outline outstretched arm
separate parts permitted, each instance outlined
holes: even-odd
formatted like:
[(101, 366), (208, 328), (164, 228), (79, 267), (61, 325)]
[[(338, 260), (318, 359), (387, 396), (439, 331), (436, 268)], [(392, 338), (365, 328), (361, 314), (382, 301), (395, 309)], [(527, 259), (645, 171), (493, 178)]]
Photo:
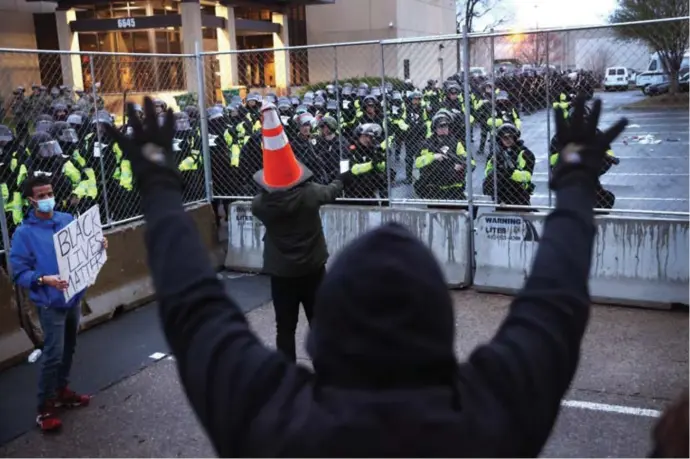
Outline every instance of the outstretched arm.
[(550, 433), (559, 410), (561, 400), (573, 379), (579, 359), (580, 347), (590, 312), (588, 281), (595, 231), (593, 212), (598, 171), (605, 152), (605, 139), (615, 137), (625, 128), (624, 120), (598, 138), (589, 127), (597, 121), (601, 103), (596, 102), (590, 119), (583, 119), (581, 99), (570, 129), (559, 124), (559, 137), (570, 139), (559, 160), (565, 161), (556, 168), (552, 185), (556, 192), (557, 208), (547, 217), (531, 273), (524, 287), (512, 303), (508, 314), (492, 341), (473, 352), (460, 375), (467, 381), (486, 387), (509, 415), (509, 428), (521, 442), (508, 454), (518, 456), (535, 456), (539, 454)]
[(192, 406), (209, 436), (220, 457), (249, 455), (245, 449), (246, 419), (254, 417), (265, 405), (266, 401), (277, 398), (276, 393), (284, 394), (281, 404), (308, 380), (308, 374), (263, 346), (250, 330), (244, 316), (232, 298), (228, 297), (218, 279), (193, 221), (182, 207), (181, 182), (171, 157), (173, 119), (170, 111), (164, 128), (158, 128), (153, 104), (149, 98), (145, 99), (146, 127), (136, 125), (134, 140), (119, 137), (126, 155), (132, 162), (135, 176), (142, 195), (142, 205), (147, 226), (146, 237), (149, 264), (159, 304), (159, 311), (165, 335), (177, 362), (181, 381)]

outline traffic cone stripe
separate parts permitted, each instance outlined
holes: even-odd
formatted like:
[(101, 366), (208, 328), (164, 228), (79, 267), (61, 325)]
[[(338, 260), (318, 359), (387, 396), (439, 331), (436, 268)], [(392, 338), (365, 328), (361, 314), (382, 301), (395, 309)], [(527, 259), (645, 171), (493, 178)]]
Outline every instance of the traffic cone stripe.
[(287, 145), (288, 141), (284, 132), (276, 136), (270, 137), (263, 137), (263, 146), (265, 150), (272, 151), (279, 150), (283, 148)]
[(282, 125), (278, 126), (270, 129), (265, 127), (263, 128), (262, 132), (265, 137), (274, 137), (279, 135), (284, 132)]

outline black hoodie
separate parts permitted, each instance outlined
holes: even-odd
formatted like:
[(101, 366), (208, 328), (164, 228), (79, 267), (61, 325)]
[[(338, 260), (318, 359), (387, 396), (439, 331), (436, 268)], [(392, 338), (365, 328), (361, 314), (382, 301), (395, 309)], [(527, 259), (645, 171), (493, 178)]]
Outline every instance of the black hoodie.
[(547, 218), (531, 274), (493, 339), (473, 351), (467, 362), (456, 364), (453, 346), (454, 320), (450, 298), (441, 271), (429, 250), (399, 226), (391, 225), (372, 231), (344, 249), (328, 272), (317, 295), (313, 332), (308, 345), (313, 357), (315, 372), (288, 362), (281, 354), (265, 347), (251, 331), (243, 315), (216, 276), (191, 217), (184, 212), (179, 191), (158, 190), (142, 197), (147, 225), (146, 244), (165, 334), (177, 361), (180, 378), (194, 410), (220, 456), (303, 457), (459, 457), (537, 456), (546, 442), (577, 366), (582, 338), (589, 315), (588, 277), (595, 231), (593, 217), (594, 191), (576, 186), (557, 191), (556, 208)]

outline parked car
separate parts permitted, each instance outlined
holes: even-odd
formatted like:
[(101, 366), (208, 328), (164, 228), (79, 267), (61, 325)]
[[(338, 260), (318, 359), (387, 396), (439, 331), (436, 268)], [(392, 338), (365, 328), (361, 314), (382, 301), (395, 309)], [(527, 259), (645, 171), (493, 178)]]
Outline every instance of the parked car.
[[(670, 84), (669, 80), (663, 82), (649, 85), (644, 88), (643, 91), (646, 95), (651, 96), (655, 96), (669, 92)], [(686, 72), (678, 78), (680, 92), (688, 92), (690, 73)]]
[(606, 69), (606, 72), (603, 84), (605, 91), (618, 90), (627, 90), (629, 82), (630, 77), (628, 69), (624, 67), (611, 67)]

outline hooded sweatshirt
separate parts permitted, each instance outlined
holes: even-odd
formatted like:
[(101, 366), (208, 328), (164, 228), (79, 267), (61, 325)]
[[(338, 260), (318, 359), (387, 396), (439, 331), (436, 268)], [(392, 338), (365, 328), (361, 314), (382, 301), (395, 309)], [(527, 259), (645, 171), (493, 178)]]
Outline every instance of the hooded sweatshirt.
[(264, 262), (263, 271), (268, 274), (283, 277), (299, 277), (313, 272), (323, 267), (328, 259), (328, 253), (319, 211), (322, 205), (334, 202), (343, 190), (343, 184), (339, 179), (328, 185), (321, 185), (314, 183), (305, 183), (289, 190), (268, 193), (263, 192), (255, 197), (252, 203), (252, 212), (264, 225), (266, 229), (264, 240)]
[[(332, 265), (318, 291), (308, 348), (313, 358), (314, 371), (288, 362), (280, 353), (266, 348), (250, 329), (237, 304), (228, 297), (211, 264), (190, 215), (185, 214), (179, 191), (157, 190), (144, 197), (149, 262), (157, 294), (164, 331), (176, 359), (182, 385), (219, 456), (304, 457), (494, 457), (537, 456), (547, 440), (578, 363), (581, 342), (589, 314), (588, 278), (595, 230), (593, 216), (594, 190), (579, 186), (557, 190), (556, 208), (547, 218), (531, 274), (493, 339), (475, 349), (465, 363), (455, 361), (453, 341), (455, 324), (449, 295), (440, 269), (429, 250), (399, 225), (388, 225), (364, 235), (344, 249)], [(285, 219), (283, 231), (287, 235), (293, 221)]]
[(53, 239), (53, 235), (62, 229), (74, 220), (70, 214), (55, 211), (51, 219), (41, 219), (37, 217), (32, 209), (13, 235), (10, 252), (10, 262), (13, 274), (14, 282), (28, 290), (30, 299), (39, 307), (70, 308), (79, 304), (84, 295), (86, 290), (75, 295), (69, 302), (65, 301), (64, 293), (49, 285), (39, 285), (38, 280), (41, 276), (58, 275), (59, 271)]

